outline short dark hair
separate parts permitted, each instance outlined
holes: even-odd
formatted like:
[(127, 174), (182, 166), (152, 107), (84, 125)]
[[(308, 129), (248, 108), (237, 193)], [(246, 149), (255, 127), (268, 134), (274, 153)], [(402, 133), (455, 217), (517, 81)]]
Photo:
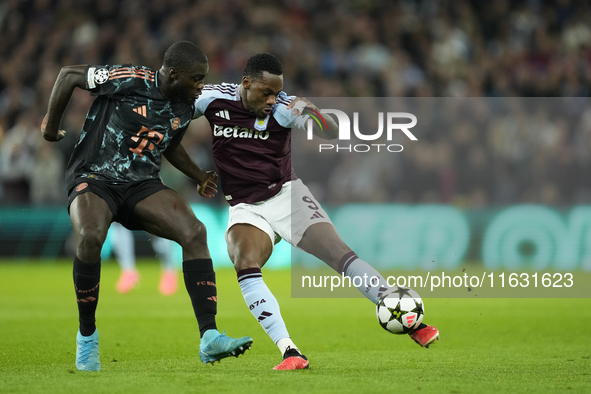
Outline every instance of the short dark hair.
[(163, 66), (168, 67), (173, 67), (182, 70), (188, 70), (192, 68), (195, 63), (208, 63), (208, 59), (204, 52), (192, 42), (186, 41), (178, 41), (170, 46), (165, 52), (163, 62)]
[(243, 75), (252, 78), (256, 78), (261, 76), (264, 71), (268, 72), (275, 75), (282, 75), (282, 65), (277, 57), (269, 53), (260, 53), (252, 56), (248, 59), (245, 66), (243, 70)]

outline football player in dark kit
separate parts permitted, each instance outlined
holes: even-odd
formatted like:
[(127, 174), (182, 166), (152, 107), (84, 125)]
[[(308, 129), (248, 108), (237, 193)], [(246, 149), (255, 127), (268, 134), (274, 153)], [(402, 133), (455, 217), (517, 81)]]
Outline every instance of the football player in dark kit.
[[(293, 370), (309, 368), (308, 360), (299, 350), (290, 337), (280, 313), (279, 304), (263, 280), (261, 269), (271, 255), (274, 245), (280, 237), (296, 247), (317, 257), (338, 272), (350, 277), (377, 277), (369, 286), (358, 286), (359, 291), (375, 304), (380, 295), (388, 288), (386, 280), (372, 267), (356, 255), (342, 240), (328, 216), (306, 186), (296, 177), (291, 164), (291, 127), (303, 129), (308, 118), (306, 108), (319, 111), (312, 103), (305, 99), (286, 95), (283, 91), (282, 65), (274, 55), (262, 53), (251, 57), (245, 65), (241, 84), (206, 85), (196, 103), (197, 128), (212, 132), (212, 150), (224, 194), (231, 207), (226, 233), (229, 254), (237, 272), (239, 285), (247, 305), (265, 331), (278, 347), (284, 359), (274, 370)], [(409, 336), (421, 346), (428, 347), (440, 337), (435, 327), (422, 324)], [(323, 138), (337, 138), (339, 126), (327, 115), (327, 131), (314, 127), (314, 133)]]
[(165, 53), (162, 67), (158, 70), (129, 65), (100, 66), (90, 65), (69, 66), (62, 68), (52, 90), (46, 116), (41, 127), (43, 137), (49, 141), (60, 141), (66, 133), (58, 128), (75, 87), (89, 91), (96, 97), (87, 115), (80, 137), (67, 166), (66, 181), (69, 197), (69, 212), (77, 243), (73, 274), (79, 313), (79, 330), (77, 336), (76, 366), (78, 370), (100, 371), (98, 332), (95, 323), (95, 314), (98, 302), (101, 264), (100, 253), (111, 222), (116, 221), (131, 229), (143, 229), (155, 235), (173, 240), (181, 245), (183, 252), (183, 271), (185, 283), (198, 321), (201, 338), (199, 356), (204, 363), (212, 363), (230, 355), (237, 356), (250, 347), (252, 339), (248, 337), (234, 339), (219, 333), (216, 326), (217, 296), (214, 270), (207, 244), (205, 227), (195, 216), (189, 205), (175, 192), (164, 185), (159, 177), (162, 156), (198, 184), (199, 194), (210, 198), (217, 192), (216, 175), (213, 171), (204, 171), (190, 158), (180, 143), (194, 112), (194, 102), (201, 92), (209, 67), (206, 55), (193, 42), (181, 41), (169, 47)]

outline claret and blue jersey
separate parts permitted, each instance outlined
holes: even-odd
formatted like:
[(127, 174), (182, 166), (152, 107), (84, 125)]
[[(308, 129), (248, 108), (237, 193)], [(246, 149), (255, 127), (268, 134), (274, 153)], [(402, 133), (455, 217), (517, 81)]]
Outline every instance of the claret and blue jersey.
[[(205, 116), (211, 125), (213, 157), (221, 180), (222, 189), (230, 205), (241, 203), (253, 203), (265, 200), (278, 193), (284, 183), (297, 178), (291, 165), (291, 138), (292, 116), (291, 111), (286, 108), (293, 98), (281, 92), (278, 97), (272, 114), (263, 119), (259, 119), (243, 106), (239, 92), (239, 85), (224, 83), (215, 85), (206, 85), (201, 95), (195, 102), (195, 118)], [(295, 119), (293, 125), (300, 128), (303, 124), (303, 120)]]
[(161, 164), (161, 155), (167, 148), (180, 142), (193, 116), (194, 108), (180, 101), (171, 101), (162, 95), (158, 86), (158, 71), (143, 67), (128, 65), (113, 65), (111, 66), (88, 66), (85, 73), (86, 87), (96, 98), (89, 111), (78, 141), (67, 168), (66, 177), (68, 188), (72, 187), (76, 177), (90, 177), (112, 183), (132, 182), (158, 178)]

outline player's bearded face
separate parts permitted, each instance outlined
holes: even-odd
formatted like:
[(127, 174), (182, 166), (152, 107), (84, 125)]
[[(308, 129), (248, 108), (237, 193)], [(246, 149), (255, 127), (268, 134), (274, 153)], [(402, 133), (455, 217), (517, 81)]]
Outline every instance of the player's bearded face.
[(271, 74), (265, 71), (260, 78), (252, 79), (246, 78), (243, 81), (243, 85), (245, 89), (246, 99), (246, 107), (255, 114), (257, 118), (264, 118), (271, 114), (276, 101), (277, 96), (283, 88), (283, 76)]
[(192, 69), (178, 72), (177, 78), (173, 85), (173, 87), (176, 92), (176, 97), (180, 100), (188, 104), (192, 104), (199, 96), (204, 86), (204, 79), (209, 70), (209, 64), (198, 63)]

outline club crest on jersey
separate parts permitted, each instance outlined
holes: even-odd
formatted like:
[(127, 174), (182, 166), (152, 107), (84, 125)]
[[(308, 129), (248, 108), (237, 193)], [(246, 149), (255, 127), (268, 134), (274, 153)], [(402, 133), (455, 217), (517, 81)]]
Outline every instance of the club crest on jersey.
[(176, 117), (171, 120), (171, 127), (173, 130), (177, 130), (180, 124), (180, 119), (177, 117)]
[(262, 119), (257, 118), (255, 121), (254, 128), (257, 130), (261, 131), (266, 130), (270, 117), (270, 115), (269, 114), (266, 118)]
[(108, 81), (109, 77), (109, 71), (105, 68), (100, 68), (94, 72), (94, 82), (97, 84), (103, 84)]

